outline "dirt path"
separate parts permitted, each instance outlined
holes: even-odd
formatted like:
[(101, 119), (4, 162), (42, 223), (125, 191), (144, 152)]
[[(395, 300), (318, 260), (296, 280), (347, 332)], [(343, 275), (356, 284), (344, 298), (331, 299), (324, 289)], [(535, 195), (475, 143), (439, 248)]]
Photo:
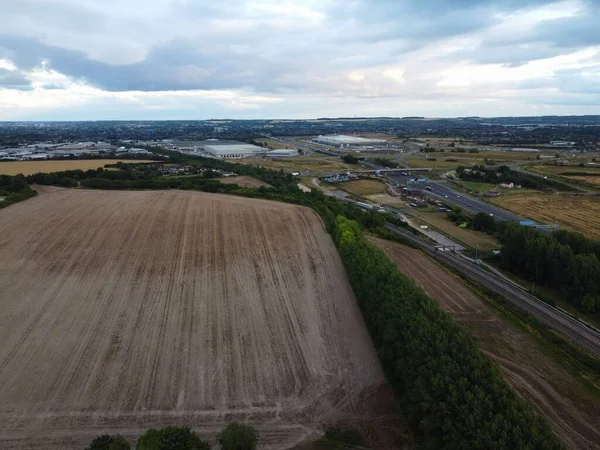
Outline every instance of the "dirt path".
[(383, 250), (398, 266), (401, 272), (415, 280), (421, 287), (461, 324), (469, 329), (478, 339), (484, 352), (499, 364), (506, 378), (517, 391), (532, 402), (551, 423), (568, 447), (574, 449), (600, 449), (600, 405), (573, 375), (543, 353), (531, 336), (502, 320), (497, 312), (486, 304), (458, 278), (448, 272), (417, 250), (377, 238), (369, 237), (372, 242)]
[(261, 448), (283, 449), (303, 440), (328, 423), (387, 419), (395, 417), (380, 367), (338, 255), (318, 216), (310, 209), (275, 202), (191, 192), (164, 191), (120, 192), (42, 189), (39, 196), (0, 211), (0, 448), (83, 448), (97, 434), (118, 432), (133, 440), (150, 426), (187, 425), (213, 440), (225, 422), (238, 419), (256, 425), (261, 433)]

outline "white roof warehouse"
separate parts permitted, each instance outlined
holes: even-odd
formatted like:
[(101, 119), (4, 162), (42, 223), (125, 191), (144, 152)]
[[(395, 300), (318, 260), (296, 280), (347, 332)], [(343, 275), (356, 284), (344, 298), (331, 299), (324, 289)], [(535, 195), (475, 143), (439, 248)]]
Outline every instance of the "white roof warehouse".
[(228, 159), (237, 159), (249, 157), (258, 154), (263, 154), (266, 150), (261, 147), (249, 144), (226, 144), (222, 145), (216, 144), (218, 145), (205, 145), (203, 150), (207, 153), (217, 158)]

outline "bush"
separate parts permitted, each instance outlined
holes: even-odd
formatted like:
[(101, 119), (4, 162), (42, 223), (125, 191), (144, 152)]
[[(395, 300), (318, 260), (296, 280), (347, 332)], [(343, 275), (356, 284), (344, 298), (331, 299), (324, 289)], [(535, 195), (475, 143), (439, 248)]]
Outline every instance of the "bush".
[(139, 450), (210, 450), (210, 444), (206, 441), (200, 439), (198, 435), (194, 433), (188, 428), (167, 427), (160, 429), (151, 429), (138, 438), (136, 449)]
[(130, 445), (122, 436), (118, 435), (110, 436), (112, 435), (103, 435), (95, 438), (85, 450), (128, 450), (132, 447)]
[(222, 450), (253, 450), (257, 448), (258, 438), (258, 432), (253, 427), (235, 422), (228, 424), (219, 437), (219, 442)]
[(324, 438), (327, 441), (334, 443), (348, 444), (356, 446), (365, 446), (366, 442), (364, 438), (361, 433), (357, 430), (349, 428), (330, 428), (326, 430)]

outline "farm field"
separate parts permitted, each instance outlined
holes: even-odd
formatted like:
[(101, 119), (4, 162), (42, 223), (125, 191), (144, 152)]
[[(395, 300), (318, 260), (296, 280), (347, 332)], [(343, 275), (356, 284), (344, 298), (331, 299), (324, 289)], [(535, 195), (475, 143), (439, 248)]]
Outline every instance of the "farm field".
[(590, 166), (581, 167), (577, 166), (565, 166), (543, 165), (537, 165), (530, 168), (531, 171), (541, 174), (553, 175), (578, 184), (588, 185), (593, 187), (600, 186), (600, 167)]
[(565, 173), (598, 173), (598, 176), (600, 176), (600, 167), (589, 166), (581, 167), (577, 165), (567, 166), (551, 165), (547, 164), (545, 165), (537, 165), (529, 167), (528, 166), (528, 170), (539, 173), (555, 175), (559, 175)]
[(600, 187), (600, 174), (599, 172), (598, 176), (568, 176), (564, 177), (565, 179), (584, 184), (587, 184)]
[(80, 169), (83, 170), (96, 169), (104, 166), (108, 164), (115, 164), (118, 162), (135, 162), (139, 163), (150, 162), (156, 162), (149, 160), (137, 160), (109, 159), (100, 159), (96, 160), (61, 160), (39, 161), (18, 161), (0, 162), (0, 174), (9, 175), (18, 175), (16, 174), (31, 175), (40, 172), (51, 172)]
[(438, 158), (436, 161), (429, 161), (423, 158), (409, 158), (400, 158), (402, 162), (406, 163), (409, 167), (414, 168), (424, 168), (445, 169), (449, 170), (454, 169), (461, 165), (469, 165), (469, 163), (465, 161), (459, 162), (447, 161)]
[(600, 198), (593, 196), (562, 195), (539, 193), (516, 193), (507, 197), (500, 196), (489, 200), (492, 202), (523, 217), (550, 224), (556, 222), (566, 229), (582, 232), (591, 238), (600, 239)]
[(341, 159), (333, 156), (318, 154), (310, 156), (303, 156), (277, 159), (269, 158), (251, 158), (236, 160), (237, 163), (246, 164), (263, 167), (274, 170), (282, 170), (290, 172), (294, 171), (303, 172), (308, 172), (318, 174), (330, 173), (344, 171), (355, 170), (356, 166), (344, 163)]
[(234, 176), (232, 177), (225, 177), (219, 178), (218, 182), (225, 184), (236, 184), (241, 187), (255, 188), (266, 187), (271, 187), (270, 185), (258, 179), (248, 176)]
[(596, 397), (583, 387), (579, 379), (547, 355), (530, 335), (501, 318), (500, 314), (485, 303), (457, 277), (448, 272), (417, 250), (370, 236), (370, 241), (379, 247), (397, 264), (400, 271), (417, 282), (440, 306), (476, 336), (483, 351), (500, 366), (507, 381), (524, 397), (530, 400), (552, 424), (555, 430), (570, 449), (600, 449), (600, 405)]
[(132, 441), (149, 427), (190, 426), (213, 442), (225, 421), (239, 420), (256, 426), (261, 434), (261, 449), (284, 449), (315, 436), (314, 431), (330, 424), (398, 420), (394, 404), (336, 248), (317, 214), (308, 208), (262, 200), (184, 191), (92, 191), (41, 187), (39, 196), (0, 211), (0, 449), (40, 448), (83, 449), (97, 434), (120, 433)]
[(362, 196), (368, 195), (385, 193), (386, 189), (386, 185), (384, 183), (377, 180), (365, 179), (360, 180), (352, 181), (341, 183), (337, 183), (335, 186), (338, 188), (355, 195)]
[(297, 148), (298, 147), (288, 142), (284, 143), (280, 142), (276, 140), (265, 138), (254, 139), (258, 143), (266, 144), (269, 149), (295, 148)]
[[(465, 162), (469, 160), (475, 160), (471, 163), (481, 164), (486, 159), (492, 159), (498, 161), (517, 161), (536, 160), (536, 154), (502, 151), (487, 151), (480, 149), (478, 153), (461, 152), (452, 152), (450, 148), (442, 152), (429, 152), (425, 154), (428, 156), (440, 159), (445, 158), (456, 158)], [(470, 148), (458, 144), (457, 147)]]

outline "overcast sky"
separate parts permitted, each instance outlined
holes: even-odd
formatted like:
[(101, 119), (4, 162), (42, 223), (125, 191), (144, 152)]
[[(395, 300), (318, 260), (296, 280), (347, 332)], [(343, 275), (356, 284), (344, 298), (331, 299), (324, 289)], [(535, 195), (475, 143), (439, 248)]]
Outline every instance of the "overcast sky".
[(0, 120), (178, 119), (237, 118), (300, 118), (346, 116), (397, 116), (418, 115), (432, 117), (567, 114), (600, 114), (600, 0), (547, 1), (535, 0), (295, 0), (288, 1), (254, 0), (1, 0), (0, 5)]

